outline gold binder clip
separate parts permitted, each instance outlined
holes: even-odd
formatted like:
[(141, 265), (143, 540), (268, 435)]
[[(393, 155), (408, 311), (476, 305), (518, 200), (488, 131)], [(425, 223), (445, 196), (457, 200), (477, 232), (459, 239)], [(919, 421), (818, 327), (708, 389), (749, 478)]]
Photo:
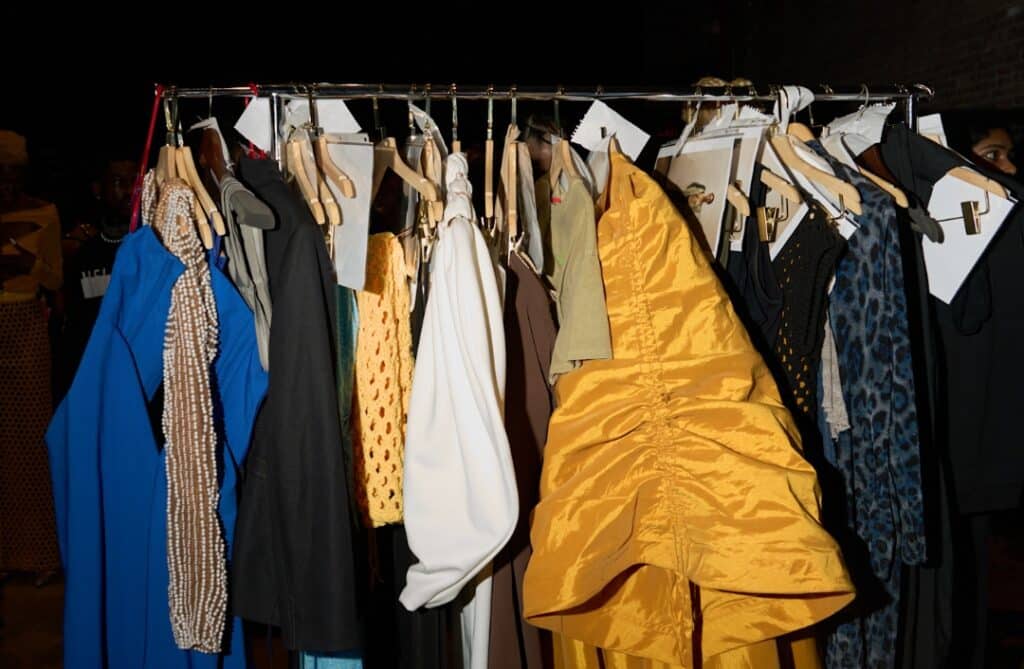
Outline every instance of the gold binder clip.
[(961, 207), (966, 235), (975, 235), (980, 234), (981, 230), (980, 219), (980, 215), (978, 209), (979, 203), (976, 201), (965, 201), (961, 203)]
[(779, 211), (779, 207), (767, 207), (763, 206), (756, 209), (759, 232), (759, 237), (761, 241), (770, 243), (775, 241)]

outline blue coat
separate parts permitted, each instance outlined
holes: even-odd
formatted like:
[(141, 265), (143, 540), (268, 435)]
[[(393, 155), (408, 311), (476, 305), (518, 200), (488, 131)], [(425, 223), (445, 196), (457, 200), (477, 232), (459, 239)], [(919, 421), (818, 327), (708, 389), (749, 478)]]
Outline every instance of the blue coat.
[[(47, 433), (60, 544), (66, 575), (64, 626), (64, 666), (86, 669), (106, 667), (113, 669), (246, 667), (242, 626), (237, 617), (229, 627), (223, 656), (177, 649), (169, 621), (166, 512), (167, 488), (160, 419), (163, 400), (154, 396), (163, 383), (162, 349), (172, 286), (184, 268), (147, 227), (127, 236), (119, 252), (101, 310), (71, 389), (57, 410)], [(237, 507), (237, 482), (250, 440), (254, 418), (268, 385), (259, 361), (252, 313), (221, 270), (210, 268), (220, 328), (220, 350), (214, 365), (214, 403), (218, 410), (217, 432), (221, 439), (220, 498), (219, 509), (230, 557)]]

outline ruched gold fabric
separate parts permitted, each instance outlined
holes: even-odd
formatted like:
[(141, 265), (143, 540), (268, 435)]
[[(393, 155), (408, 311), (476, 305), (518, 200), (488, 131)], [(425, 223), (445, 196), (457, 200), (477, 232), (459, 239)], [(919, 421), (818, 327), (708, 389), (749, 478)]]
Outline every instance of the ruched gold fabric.
[(534, 512), (530, 534), (534, 550), (525, 577), (524, 613), (531, 623), (582, 643), (563, 667), (590, 667), (587, 645), (631, 655), (634, 659), (604, 653), (607, 667), (725, 667), (758, 666), (756, 656), (775, 644), (758, 644), (825, 619), (852, 599), (853, 589), (837, 546), (819, 523), (819, 494), (815, 472), (799, 453), (799, 434), (764, 363), (755, 350), (698, 244), (662, 190), (645, 174), (619, 154), (612, 156), (607, 208), (599, 222), (598, 243), (612, 337), (613, 360), (593, 360), (560, 378), (555, 388), (559, 405), (551, 419), (541, 479), (541, 500)]

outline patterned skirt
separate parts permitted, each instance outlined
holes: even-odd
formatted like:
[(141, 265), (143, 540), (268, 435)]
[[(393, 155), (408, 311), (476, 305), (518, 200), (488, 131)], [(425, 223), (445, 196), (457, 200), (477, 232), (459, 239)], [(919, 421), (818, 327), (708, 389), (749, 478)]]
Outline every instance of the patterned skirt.
[(0, 304), (0, 571), (44, 572), (60, 566), (50, 474), (44, 435), (52, 413), (51, 382), (51, 355), (46, 319), (41, 305), (37, 300)]

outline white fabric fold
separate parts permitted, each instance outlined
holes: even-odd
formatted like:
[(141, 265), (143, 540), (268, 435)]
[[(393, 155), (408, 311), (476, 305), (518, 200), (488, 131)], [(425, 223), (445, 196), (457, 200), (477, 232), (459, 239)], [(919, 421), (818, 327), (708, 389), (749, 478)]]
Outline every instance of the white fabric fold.
[(510, 538), (518, 517), (518, 497), (512, 460), (503, 420), (506, 368), (502, 305), (494, 264), (482, 234), (475, 225), (465, 156), (453, 153), (447, 160), (448, 201), (443, 222), (439, 226), (430, 266), (431, 289), (426, 307), (410, 399), (404, 467), (405, 524), (409, 545), (418, 562), (408, 569), (407, 584), (399, 599), (408, 610), (442, 605), (453, 600), (468, 583), (485, 568)]

